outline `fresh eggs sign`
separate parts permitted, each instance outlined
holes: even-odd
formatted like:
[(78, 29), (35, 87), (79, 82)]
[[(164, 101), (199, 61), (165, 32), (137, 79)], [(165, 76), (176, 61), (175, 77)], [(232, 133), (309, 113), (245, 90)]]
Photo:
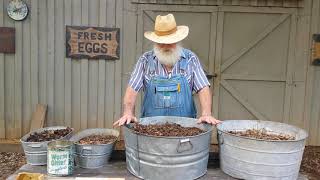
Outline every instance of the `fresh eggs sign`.
[(92, 27), (76, 26), (66, 26), (66, 56), (71, 58), (80, 59), (86, 58), (91, 59), (99, 59), (114, 60), (119, 59), (120, 49), (120, 43), (119, 45), (120, 35), (119, 28)]

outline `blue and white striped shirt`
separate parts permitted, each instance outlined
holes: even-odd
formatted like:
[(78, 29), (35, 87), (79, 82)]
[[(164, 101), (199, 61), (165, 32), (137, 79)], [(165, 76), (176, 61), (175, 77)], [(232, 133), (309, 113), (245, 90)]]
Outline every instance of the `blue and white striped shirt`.
[[(155, 55), (153, 50), (144, 53), (139, 59), (135, 66), (134, 70), (131, 75), (129, 82), (129, 86), (133, 88), (137, 92), (146, 86), (149, 82), (151, 78), (151, 75), (149, 70), (148, 63), (150, 60), (155, 61), (156, 67), (155, 75), (160, 75), (165, 77), (169, 77), (169, 73), (164, 66), (160, 63)], [(187, 58), (187, 66), (185, 74), (190, 87), (193, 91), (197, 92), (203, 88), (210, 85), (210, 84), (205, 74), (198, 58), (191, 50), (184, 49), (181, 54), (181, 58)], [(180, 59), (174, 66), (172, 70), (172, 75), (180, 73), (180, 69), (179, 64)]]

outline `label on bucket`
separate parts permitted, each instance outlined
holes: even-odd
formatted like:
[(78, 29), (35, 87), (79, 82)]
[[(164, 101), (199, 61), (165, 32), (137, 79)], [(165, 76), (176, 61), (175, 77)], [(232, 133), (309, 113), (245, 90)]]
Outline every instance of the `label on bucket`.
[(70, 165), (69, 164), (69, 152), (61, 151), (48, 151), (48, 172), (49, 174), (60, 175), (67, 175), (69, 172)]

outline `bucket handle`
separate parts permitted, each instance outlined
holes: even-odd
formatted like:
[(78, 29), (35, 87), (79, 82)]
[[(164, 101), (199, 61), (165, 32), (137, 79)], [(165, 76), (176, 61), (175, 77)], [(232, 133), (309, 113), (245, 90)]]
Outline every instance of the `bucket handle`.
[(43, 146), (40, 144), (31, 144), (26, 146), (33, 148), (39, 148)]
[[(193, 150), (193, 145), (190, 140), (189, 138), (187, 139), (183, 139), (179, 140), (179, 143), (177, 149), (176, 149), (178, 153), (180, 153), (191, 150), (192, 148)], [(188, 148), (183, 148), (184, 144), (188, 145), (190, 147)]]
[(218, 138), (217, 138), (221, 146), (222, 145), (224, 144), (224, 139), (222, 133), (223, 132), (218, 131)]
[(87, 146), (83, 147), (81, 150), (81, 154), (80, 152), (81, 155), (84, 154), (85, 151), (87, 151), (87, 153), (91, 153), (92, 151), (92, 147), (85, 147)]

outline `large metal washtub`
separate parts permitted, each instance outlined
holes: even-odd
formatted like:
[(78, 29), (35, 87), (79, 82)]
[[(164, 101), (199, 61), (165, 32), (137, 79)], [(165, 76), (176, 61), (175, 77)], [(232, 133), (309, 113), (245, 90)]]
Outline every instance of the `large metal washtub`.
[[(242, 179), (277, 180), (293, 180), (298, 178), (299, 170), (305, 145), (305, 141), (308, 135), (304, 130), (287, 124), (268, 121), (250, 120), (227, 120), (217, 126), (219, 143), (220, 165), (222, 171), (231, 176)], [(263, 129), (276, 134), (287, 134), (295, 137), (295, 140), (282, 141), (276, 140), (262, 140), (246, 137), (239, 136), (228, 133), (228, 131), (244, 131), (250, 129)]]
[[(41, 128), (28, 133), (20, 139), (24, 152), (26, 156), (26, 160), (28, 164), (33, 165), (46, 165), (47, 163), (47, 151), (48, 143), (52, 141), (34, 142), (28, 142), (26, 141), (28, 137), (32, 134), (36, 132), (38, 133), (42, 132), (46, 130), (52, 130), (65, 129), (68, 127), (60, 126), (53, 126), (51, 127)], [(58, 140), (67, 140), (72, 137), (73, 130), (71, 127), (72, 131), (70, 133), (63, 137), (59, 139), (55, 139)]]
[(103, 166), (108, 163), (116, 141), (111, 143), (105, 144), (89, 145), (85, 145), (77, 143), (79, 140), (85, 137), (92, 135), (112, 135), (118, 138), (120, 133), (116, 130), (112, 129), (99, 128), (95, 128), (93, 129), (87, 129), (80, 132), (71, 137), (70, 141), (73, 141), (75, 144), (75, 158), (76, 164), (83, 168), (93, 169), (102, 167)]
[(124, 132), (126, 152), (126, 157), (127, 169), (134, 175), (143, 179), (155, 179), (176, 180), (195, 179), (204, 175), (207, 171), (207, 167), (212, 128), (210, 125), (204, 124), (196, 124), (197, 119), (190, 118), (166, 116), (161, 116), (157, 117), (140, 118), (140, 123), (145, 125), (148, 124), (162, 124), (167, 122), (172, 123), (176, 123), (186, 127), (197, 127), (207, 131), (196, 136), (180, 137), (160, 137), (137, 134), (129, 128), (133, 125), (131, 124), (124, 126)]

